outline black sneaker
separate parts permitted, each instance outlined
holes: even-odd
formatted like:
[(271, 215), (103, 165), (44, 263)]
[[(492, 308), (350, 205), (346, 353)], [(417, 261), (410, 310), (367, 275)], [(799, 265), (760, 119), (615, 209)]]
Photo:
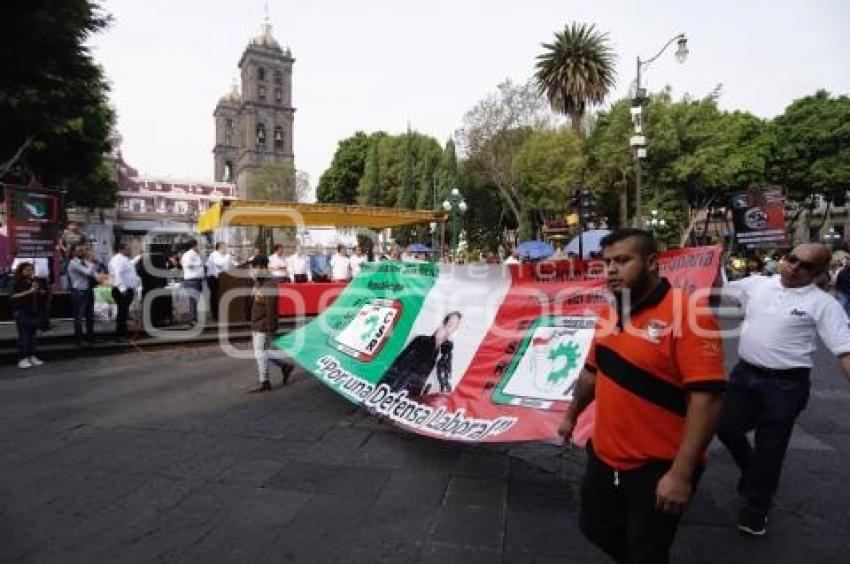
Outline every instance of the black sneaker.
[(758, 537), (762, 536), (766, 534), (766, 527), (767, 517), (765, 511), (746, 506), (741, 508), (739, 515), (738, 529), (741, 533), (749, 536)]
[(250, 389), (248, 393), (260, 393), (272, 390), (272, 388), (269, 380), (264, 381), (254, 388)]
[(293, 371), (295, 367), (292, 362), (287, 362), (280, 366), (282, 377), (282, 382), (285, 386), (289, 381)]

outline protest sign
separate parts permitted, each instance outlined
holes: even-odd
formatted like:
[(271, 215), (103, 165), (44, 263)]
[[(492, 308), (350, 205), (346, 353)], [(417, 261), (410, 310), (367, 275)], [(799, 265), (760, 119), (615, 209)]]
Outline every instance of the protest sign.
[[(545, 282), (514, 277), (503, 265), (478, 265), (464, 266), (385, 261), (364, 264), (359, 275), (322, 314), (309, 324), (278, 339), (277, 345), (297, 362), (345, 398), (413, 432), (449, 440), (482, 442), (553, 439), (573, 392), (592, 340), (597, 316), (611, 302), (603, 280)], [(659, 270), (674, 286), (690, 293), (713, 285), (721, 259), (719, 246), (671, 250), (660, 257)]]

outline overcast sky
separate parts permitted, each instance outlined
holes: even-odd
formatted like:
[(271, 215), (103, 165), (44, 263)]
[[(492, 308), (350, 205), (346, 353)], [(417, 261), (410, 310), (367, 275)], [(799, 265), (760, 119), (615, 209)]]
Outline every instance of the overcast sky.
[[(273, 0), (267, 2), (274, 35), (296, 58), (293, 74), (296, 167), (309, 173), (313, 187), (329, 164), (339, 140), (359, 130), (401, 132), (409, 122), (414, 129), (435, 136), (442, 144), (462, 123), (463, 115), (507, 77), (520, 82), (531, 76), (540, 47), (568, 22), (587, 22), (610, 34), (611, 44), (618, 57), (618, 79), (611, 100), (624, 96), (635, 76), (635, 56), (650, 58), (667, 40), (682, 31), (689, 37), (690, 56), (684, 65), (677, 64), (672, 47), (646, 71), (643, 83), (653, 91), (670, 84), (676, 97), (686, 92), (701, 98), (722, 82), (721, 107), (747, 110), (765, 118), (779, 114), (791, 100), (823, 88), (835, 93), (850, 94), (850, 2), (839, 0), (673, 2), (669, 1), (537, 0), (314, 0), (307, 2)], [(144, 174), (212, 180), (214, 128), (212, 113), (218, 98), (228, 90), (237, 70), (237, 61), (251, 38), (259, 33), (263, 15), (263, 0), (104, 0), (101, 6), (115, 18), (111, 27), (92, 39), (94, 57), (103, 65), (112, 87), (111, 100), (117, 110), (124, 158)]]

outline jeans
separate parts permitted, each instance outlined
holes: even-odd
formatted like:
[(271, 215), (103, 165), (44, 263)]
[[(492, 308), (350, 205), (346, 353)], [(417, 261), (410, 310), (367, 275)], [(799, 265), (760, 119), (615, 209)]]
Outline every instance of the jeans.
[[(805, 407), (808, 400), (810, 386), (808, 377), (787, 378), (764, 374), (739, 362), (731, 372), (717, 431), (717, 436), (730, 452), (741, 473), (738, 490), (749, 508), (765, 512), (771, 507), (773, 498), (777, 490), (783, 462), (796, 418)], [(754, 445), (750, 443), (745, 433), (755, 429)]]
[[(671, 466), (672, 462), (664, 461), (653, 461), (632, 470), (616, 472), (594, 454), (592, 444), (588, 443), (588, 460), (585, 474), (582, 481), (579, 521), (580, 529), (587, 538), (619, 563), (633, 563), (661, 564), (669, 562), (669, 553), (681, 515), (663, 512), (656, 509), (656, 489), (659, 481)], [(698, 469), (694, 478), (695, 490), (703, 469)]]
[(269, 335), (265, 332), (253, 331), (252, 336), (253, 347), (258, 366), (259, 379), (260, 383), (269, 381), (269, 363), (273, 363), (282, 368), (288, 364), (282, 356), (282, 352), (272, 347), (272, 342), (273, 336)]
[(36, 342), (36, 335), (41, 323), (39, 315), (34, 315), (21, 311), (16, 311), (14, 314), (18, 336), (18, 347), (20, 360), (26, 359), (34, 355)]
[(72, 309), (74, 324), (74, 335), (76, 341), (81, 341), (83, 337), (83, 321), (85, 321), (85, 338), (90, 341), (94, 338), (93, 327), (93, 294), (92, 290), (86, 289), (85, 290), (71, 289), (71, 295)]
[(129, 309), (134, 297), (134, 289), (128, 289), (122, 292), (116, 287), (112, 287), (112, 294), (117, 306), (116, 327), (116, 335), (120, 337), (124, 337), (128, 335), (128, 327)]
[(196, 279), (183, 280), (183, 287), (187, 292), (189, 300), (190, 316), (190, 321), (193, 323), (197, 323), (198, 319), (198, 301), (201, 296), (203, 281), (200, 277)]

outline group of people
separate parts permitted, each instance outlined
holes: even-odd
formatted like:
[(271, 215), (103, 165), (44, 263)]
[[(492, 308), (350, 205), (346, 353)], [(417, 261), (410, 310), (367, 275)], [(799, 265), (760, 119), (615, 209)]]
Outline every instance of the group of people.
[[(308, 254), (300, 244), (291, 255), (287, 255), (285, 246), (277, 244), (268, 258), (268, 268), (271, 277), (281, 282), (303, 283), (308, 282), (346, 282), (358, 274), (363, 263), (368, 261), (368, 257), (359, 246), (355, 247), (353, 252), (350, 256), (345, 245), (338, 245), (335, 253), (327, 254), (321, 245), (318, 245)], [(255, 249), (255, 256), (259, 256), (259, 249)]]
[(831, 250), (823, 244), (800, 244), (778, 261), (775, 276), (749, 276), (725, 285), (724, 292), (743, 304), (745, 316), (738, 348), (739, 361), (726, 377), (723, 344), (714, 315), (691, 304), (684, 293), (659, 275), (657, 247), (651, 232), (622, 228), (601, 240), (608, 284), (616, 305), (600, 321), (588, 358), (558, 432), (566, 439), (572, 435), (579, 415), (594, 400), (596, 407), (594, 427), (587, 446), (588, 460), (581, 486), (580, 529), (586, 537), (619, 562), (666, 563), (681, 515), (706, 469), (706, 448), (715, 434), (730, 452), (741, 473), (736, 488), (740, 500), (737, 528), (743, 535), (764, 536), (795, 420), (807, 405), (816, 339), (820, 337), (837, 360), (843, 374), (850, 380), (850, 332), (847, 315), (838, 302), (815, 283), (830, 265)]

